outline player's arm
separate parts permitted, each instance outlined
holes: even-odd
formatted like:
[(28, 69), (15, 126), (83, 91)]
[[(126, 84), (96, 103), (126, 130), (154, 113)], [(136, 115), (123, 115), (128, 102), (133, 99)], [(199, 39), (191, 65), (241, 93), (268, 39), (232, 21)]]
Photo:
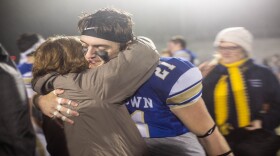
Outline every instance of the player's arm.
[[(208, 112), (204, 103), (201, 97), (202, 93), (202, 77), (201, 73), (198, 68), (192, 67), (182, 74), (175, 84), (173, 86), (166, 101), (166, 103), (169, 107), (172, 112), (181, 120), (188, 129), (200, 138), (199, 140), (205, 149), (208, 155), (222, 155), (224, 154), (229, 155), (230, 149), (226, 141), (217, 128), (216, 129), (215, 123)], [(178, 71), (184, 71), (184, 65), (175, 67)]]
[[(215, 123), (209, 114), (205, 106), (204, 102), (202, 98), (200, 98), (197, 102), (187, 105), (184, 107), (180, 107), (171, 109), (171, 110), (184, 124), (188, 129), (196, 135), (201, 137), (199, 139), (201, 143), (205, 149), (208, 155), (214, 156), (218, 155), (222, 155), (229, 152), (230, 148), (227, 143), (225, 139), (221, 134), (218, 129), (219, 128), (213, 128), (215, 124)], [(232, 155), (234, 154), (230, 153), (226, 155)]]

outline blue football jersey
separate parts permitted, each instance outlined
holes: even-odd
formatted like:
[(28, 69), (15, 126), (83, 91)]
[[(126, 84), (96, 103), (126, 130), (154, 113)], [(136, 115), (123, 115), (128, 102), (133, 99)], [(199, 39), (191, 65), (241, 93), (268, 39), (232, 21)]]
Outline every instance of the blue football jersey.
[(143, 137), (156, 138), (167, 137), (171, 137), (181, 135), (189, 131), (184, 125), (170, 110), (188, 106), (197, 101), (201, 97), (202, 91), (202, 82), (201, 84), (202, 77), (201, 73), (198, 68), (189, 62), (181, 59), (175, 58), (161, 58), (160, 63), (156, 69), (155, 73), (151, 77), (148, 81), (144, 83), (134, 95), (126, 101), (126, 105), (131, 116), (140, 132)]
[(32, 74), (32, 70), (33, 64), (25, 63), (21, 63), (23, 64), (18, 65), (18, 68), (21, 74), (25, 84), (27, 90), (27, 94), (29, 98), (32, 98), (35, 94), (35, 93), (32, 88), (31, 83), (32, 77), (33, 79)]

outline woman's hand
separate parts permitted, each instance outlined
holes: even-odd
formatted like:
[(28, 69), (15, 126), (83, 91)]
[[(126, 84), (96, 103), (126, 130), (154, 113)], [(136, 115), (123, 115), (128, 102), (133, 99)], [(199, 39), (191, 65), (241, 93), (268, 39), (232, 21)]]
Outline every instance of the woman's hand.
[(252, 130), (261, 129), (262, 127), (262, 121), (260, 120), (254, 120), (249, 124), (251, 125), (245, 128), (248, 130)]
[(44, 96), (39, 96), (37, 100), (33, 100), (38, 102), (35, 103), (35, 104), (41, 111), (43, 114), (51, 118), (59, 118), (64, 121), (70, 124), (74, 124), (74, 121), (70, 119), (63, 115), (63, 114), (67, 114), (70, 116), (79, 116), (79, 113), (68, 108), (64, 107), (64, 105), (69, 105), (77, 108), (78, 104), (71, 100), (58, 97), (56, 96), (63, 93), (65, 91), (63, 90), (57, 89)]

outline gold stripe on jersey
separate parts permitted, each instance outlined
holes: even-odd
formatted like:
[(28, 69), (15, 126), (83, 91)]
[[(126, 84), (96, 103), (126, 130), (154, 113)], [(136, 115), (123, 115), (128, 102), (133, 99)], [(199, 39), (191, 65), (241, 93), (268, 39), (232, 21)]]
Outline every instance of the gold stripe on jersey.
[(171, 109), (177, 109), (190, 106), (196, 103), (198, 102), (196, 101), (198, 101), (200, 97), (196, 99), (191, 101), (191, 102), (179, 105), (174, 105), (168, 107)]
[(167, 99), (166, 102), (168, 104), (179, 104), (190, 99), (199, 93), (202, 89), (202, 83), (200, 82), (191, 88), (179, 94)]
[(32, 78), (23, 78), (25, 84), (31, 84)]

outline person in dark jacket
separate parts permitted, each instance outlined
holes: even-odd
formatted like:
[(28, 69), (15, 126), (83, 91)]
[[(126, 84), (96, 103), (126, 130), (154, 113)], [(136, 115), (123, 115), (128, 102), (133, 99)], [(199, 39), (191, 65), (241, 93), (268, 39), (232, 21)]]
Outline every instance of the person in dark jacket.
[(0, 144), (0, 156), (33, 156), (35, 153), (35, 137), (29, 114), (29, 107), (26, 93), (24, 84), (19, 72), (18, 72), (14, 63), (9, 59), (9, 55), (5, 50), (0, 43), (0, 89), (1, 87), (0, 96)]
[(279, 125), (280, 119), (280, 88), (279, 83), (275, 75), (268, 69), (262, 66), (255, 64), (251, 57), (253, 36), (249, 31), (242, 27), (235, 27), (233, 28), (228, 28), (223, 30), (218, 34), (214, 43), (217, 50), (217, 54), (216, 57), (217, 63), (208, 63), (208, 65), (201, 66), (201, 69), (204, 74), (203, 89), (203, 97), (210, 113), (215, 120), (222, 133), (226, 136), (233, 129), (245, 127), (250, 130), (263, 128), (271, 131)]
[(275, 135), (268, 131), (263, 129), (248, 130), (245, 128), (238, 128), (225, 137), (226, 138), (233, 152), (236, 156), (276, 156), (278, 151), (280, 150), (280, 136)]

